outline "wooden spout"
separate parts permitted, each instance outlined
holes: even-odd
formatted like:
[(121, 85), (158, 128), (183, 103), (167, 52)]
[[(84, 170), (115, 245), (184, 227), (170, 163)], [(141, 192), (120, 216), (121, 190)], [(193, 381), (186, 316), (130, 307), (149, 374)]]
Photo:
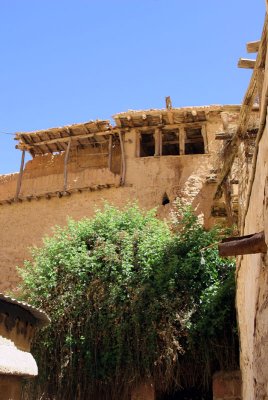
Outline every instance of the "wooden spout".
[(230, 256), (242, 255), (246, 254), (267, 253), (267, 246), (265, 240), (265, 236), (264, 231), (258, 233), (245, 236), (237, 237), (233, 237), (222, 240), (218, 247), (219, 251), (219, 255), (223, 257)]

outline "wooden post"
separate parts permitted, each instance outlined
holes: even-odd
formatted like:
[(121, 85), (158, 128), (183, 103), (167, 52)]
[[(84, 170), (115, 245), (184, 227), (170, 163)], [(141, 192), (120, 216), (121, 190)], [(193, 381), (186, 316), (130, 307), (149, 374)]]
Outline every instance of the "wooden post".
[(16, 192), (15, 196), (15, 200), (18, 200), (20, 192), (22, 181), (23, 172), (24, 168), (25, 154), (25, 150), (23, 150), (22, 153), (20, 168), (20, 170), (18, 178)]
[(185, 132), (185, 128), (183, 127), (181, 127), (179, 131), (179, 141), (180, 155), (184, 155), (185, 153), (185, 137), (186, 133)]
[(201, 133), (203, 138), (204, 144), (204, 152), (207, 153), (208, 153), (208, 143), (207, 136), (206, 127), (204, 124), (201, 129)]
[(119, 135), (121, 151), (121, 158), (122, 156), (121, 163), (122, 167), (121, 174), (121, 182), (120, 182), (122, 186), (125, 184), (126, 167), (125, 152), (124, 148), (124, 144), (121, 131), (119, 131)]
[(156, 128), (154, 133), (155, 145), (155, 151), (154, 155), (156, 156), (160, 156), (161, 155), (161, 151), (160, 147), (162, 147), (161, 144), (161, 140), (160, 138), (161, 132), (159, 128)]
[(141, 135), (139, 131), (137, 130), (135, 130), (136, 134), (135, 136), (136, 144), (135, 142), (136, 146), (135, 148), (136, 150), (136, 157), (138, 157), (139, 159), (140, 155), (141, 143), (140, 144), (141, 140)]
[(68, 173), (67, 169), (67, 165), (69, 157), (70, 148), (71, 144), (71, 137), (69, 140), (65, 154), (64, 163), (64, 184), (63, 191), (66, 192), (67, 188), (67, 177)]
[(111, 172), (112, 162), (112, 138), (113, 140), (112, 135), (109, 136), (108, 152), (108, 168)]

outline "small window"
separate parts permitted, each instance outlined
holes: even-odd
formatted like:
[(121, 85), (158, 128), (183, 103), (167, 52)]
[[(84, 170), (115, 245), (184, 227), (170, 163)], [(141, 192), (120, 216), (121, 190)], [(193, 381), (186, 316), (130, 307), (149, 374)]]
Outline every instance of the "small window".
[(179, 140), (177, 133), (175, 132), (166, 132), (168, 133), (163, 133), (162, 138), (162, 155), (166, 156), (169, 155), (180, 155)]
[(201, 127), (199, 128), (186, 128), (185, 130), (186, 134), (185, 141), (185, 154), (203, 154), (205, 153), (204, 144)]
[(140, 140), (140, 157), (145, 157), (154, 156), (155, 152), (155, 143), (154, 134), (152, 133), (141, 133)]
[(166, 193), (164, 193), (162, 200), (162, 205), (164, 206), (170, 203), (170, 201)]

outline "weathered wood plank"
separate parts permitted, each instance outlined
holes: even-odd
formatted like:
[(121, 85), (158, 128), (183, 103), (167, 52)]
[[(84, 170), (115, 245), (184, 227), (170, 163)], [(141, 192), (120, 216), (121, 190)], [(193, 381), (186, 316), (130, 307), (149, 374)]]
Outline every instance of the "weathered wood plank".
[(256, 60), (241, 58), (239, 58), (238, 65), (239, 68), (252, 69), (254, 69), (256, 61)]
[(254, 53), (258, 52), (260, 44), (260, 40), (257, 41), (249, 42), (246, 44), (248, 54), (249, 53)]

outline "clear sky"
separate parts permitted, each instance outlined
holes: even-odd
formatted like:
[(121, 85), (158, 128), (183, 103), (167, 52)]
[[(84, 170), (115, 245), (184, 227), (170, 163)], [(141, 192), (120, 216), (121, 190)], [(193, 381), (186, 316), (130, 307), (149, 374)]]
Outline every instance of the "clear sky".
[(255, 54), (247, 55), (245, 43), (260, 39), (265, 13), (265, 0), (259, 0), (49, 0), (0, 0), (0, 50), (1, 54), (0, 75), (0, 174), (13, 172), (19, 169), (20, 151), (15, 149), (15, 142), (10, 134), (19, 131), (30, 131), (97, 119), (110, 119), (113, 114), (131, 109), (165, 108), (165, 96), (171, 96), (174, 107), (197, 105), (222, 104), (235, 104), (241, 102), (249, 81), (251, 71), (236, 68), (238, 57), (255, 58)]

